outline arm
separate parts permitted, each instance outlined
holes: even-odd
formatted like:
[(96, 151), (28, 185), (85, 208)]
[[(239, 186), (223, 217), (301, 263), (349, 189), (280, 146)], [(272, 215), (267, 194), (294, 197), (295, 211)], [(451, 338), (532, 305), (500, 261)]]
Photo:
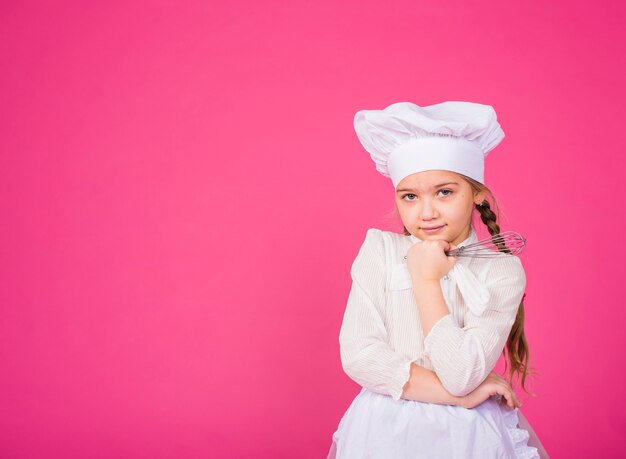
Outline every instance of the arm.
[(339, 336), (342, 367), (348, 376), (360, 385), (376, 392), (390, 395), (396, 400), (401, 398), (434, 403), (460, 405), (461, 398), (452, 395), (444, 388), (435, 372), (421, 367), (408, 358), (398, 353), (389, 346), (383, 311), (385, 303), (385, 281), (386, 277), (382, 237), (378, 229), (370, 229), (351, 269), (352, 284)]
[(384, 318), (386, 272), (383, 242), (381, 231), (373, 228), (368, 230), (364, 241), (351, 267), (352, 284), (339, 335), (340, 351), (342, 366), (346, 374), (358, 384), (375, 392), (391, 395), (396, 401), (400, 398), (404, 387), (410, 376), (411, 359), (399, 354), (388, 345), (388, 338)]
[[(525, 272), (519, 258), (515, 256), (502, 256), (492, 260), (489, 275), (486, 280), (491, 299), (488, 307), (479, 317), (469, 311), (465, 318), (465, 327), (459, 327), (450, 313), (442, 314), (440, 307), (443, 297), (440, 286), (418, 286), (423, 288), (420, 305), (420, 315), (424, 317), (425, 322), (432, 325), (424, 341), (424, 355), (430, 358), (432, 364), (444, 387), (454, 395), (463, 396), (473, 391), (485, 379), (495, 366), (503, 350), (508, 335), (515, 320), (518, 308), (526, 286)], [(416, 292), (416, 300), (420, 294)]]
[(387, 334), (383, 320), (375, 305), (359, 282), (360, 273), (355, 274), (339, 334), (340, 352), (342, 367), (346, 374), (358, 384), (375, 392), (390, 395), (397, 401), (401, 396), (403, 387), (409, 379), (412, 360), (396, 352), (388, 345)]
[(436, 373), (435, 372), (412, 363), (411, 368), (411, 376), (405, 387), (401, 398), (416, 401), (450, 405), (463, 406), (464, 397), (455, 396), (445, 389)]
[(440, 283), (439, 281), (423, 280), (418, 280), (413, 282), (413, 293), (417, 305), (428, 305), (424, 307), (418, 307), (420, 318), (425, 339), (428, 336), (432, 328), (440, 319), (449, 314), (449, 311), (444, 298)]

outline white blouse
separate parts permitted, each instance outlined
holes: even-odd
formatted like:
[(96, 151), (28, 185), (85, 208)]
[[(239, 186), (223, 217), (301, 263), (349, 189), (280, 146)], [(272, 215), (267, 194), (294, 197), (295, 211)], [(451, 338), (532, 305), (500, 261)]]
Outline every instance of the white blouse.
[[(409, 380), (411, 362), (436, 372), (444, 387), (453, 395), (464, 396), (479, 386), (494, 368), (503, 351), (526, 287), (526, 277), (521, 261), (517, 256), (500, 252), (493, 258), (479, 258), (461, 257), (450, 271), (440, 282), (449, 313), (437, 321), (425, 339), (412, 289), (412, 282), (404, 257), (412, 245), (422, 241), (415, 237), (372, 228), (367, 231), (365, 239), (351, 267), (352, 284), (339, 335), (341, 361), (344, 371), (358, 384), (375, 392), (391, 395), (396, 400), (400, 399), (404, 385)], [(462, 246), (478, 241), (476, 231), (472, 225), (469, 237), (458, 245)]]

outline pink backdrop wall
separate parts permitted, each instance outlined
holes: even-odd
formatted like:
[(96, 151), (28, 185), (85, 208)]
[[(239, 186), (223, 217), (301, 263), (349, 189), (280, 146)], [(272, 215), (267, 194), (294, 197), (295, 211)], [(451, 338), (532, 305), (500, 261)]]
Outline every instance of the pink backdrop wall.
[(626, 454), (621, 432), (626, 422), (623, 324), (626, 319), (623, 300), (624, 158), (624, 2), (369, 1), (319, 2), (3, 2), (0, 11), (1, 98), (0, 103), (0, 237), (0, 458), (322, 458), (327, 452), (333, 430), (359, 388), (340, 369), (338, 333), (350, 283), (349, 268), (369, 226), (399, 231), (398, 222), (387, 217), (393, 205), (391, 182), (378, 174), (353, 133), (352, 118), (359, 108), (380, 108), (403, 99), (425, 105), (448, 100), (469, 100), (494, 105), (507, 137), (487, 159), (486, 177), (504, 212), (502, 227), (522, 232), (530, 241), (522, 259), (527, 271), (526, 325), (533, 366), (540, 374), (531, 387), (538, 397), (522, 396), (525, 414), (553, 457), (617, 457)]

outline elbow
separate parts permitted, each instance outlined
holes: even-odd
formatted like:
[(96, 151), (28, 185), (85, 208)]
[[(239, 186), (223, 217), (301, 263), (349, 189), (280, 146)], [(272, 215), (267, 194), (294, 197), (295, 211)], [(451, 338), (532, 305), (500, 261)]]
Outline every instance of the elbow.
[(342, 345), (340, 348), (340, 355), (341, 365), (343, 370), (348, 376), (354, 380), (358, 378), (357, 373), (358, 373), (357, 369), (359, 366), (359, 353), (352, 349), (347, 346)]
[(361, 343), (341, 343), (340, 350), (341, 365), (344, 372), (352, 379), (361, 385), (362, 383), (364, 370), (366, 372), (372, 365), (372, 358), (371, 354), (373, 349), (374, 343), (365, 346)]
[(444, 388), (449, 393), (454, 396), (461, 397), (466, 395), (472, 392), (468, 388), (466, 382), (455, 373), (450, 373), (448, 372), (444, 374), (438, 374), (441, 383)]
[(476, 339), (471, 335), (465, 335), (463, 345), (455, 348), (453, 352), (439, 353), (432, 355), (431, 361), (436, 372), (443, 386), (450, 394), (460, 397), (467, 395), (476, 389), (486, 377), (485, 371), (486, 365), (484, 351)]
[(463, 397), (469, 394), (475, 390), (478, 385), (460, 384), (457, 382), (443, 382), (442, 379), (442, 384), (445, 389), (452, 395), (458, 397)]
[(386, 384), (386, 380), (388, 376), (387, 372), (381, 369), (379, 360), (373, 352), (376, 349), (371, 345), (364, 346), (358, 345), (353, 346), (349, 345), (343, 345), (340, 350), (341, 364), (343, 370), (347, 376), (360, 385), (378, 390)]
[(378, 343), (374, 340), (368, 342), (367, 340), (359, 339), (347, 339), (340, 335), (340, 356), (342, 368), (345, 373), (354, 380), (358, 382), (363, 367), (367, 367), (368, 363), (371, 359), (370, 355)]
[(481, 360), (471, 360), (464, 362), (453, 362), (443, 371), (437, 373), (444, 388), (453, 396), (462, 397), (474, 391), (482, 382), (485, 378), (484, 371), (484, 367)]
[(353, 362), (349, 360), (342, 355), (341, 358), (341, 365), (343, 370), (348, 376), (352, 377), (353, 371)]

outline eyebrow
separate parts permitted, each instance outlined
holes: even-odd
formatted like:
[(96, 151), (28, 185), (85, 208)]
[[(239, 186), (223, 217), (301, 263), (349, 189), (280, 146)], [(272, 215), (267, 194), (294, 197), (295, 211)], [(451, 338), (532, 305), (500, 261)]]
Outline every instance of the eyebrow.
[[(439, 184), (434, 186), (433, 188), (438, 188), (447, 185), (452, 185), (450, 184), (458, 185), (458, 183), (456, 182), (447, 182), (445, 183)], [(404, 188), (396, 190), (398, 193), (406, 191), (417, 191), (416, 189), (410, 188)]]

